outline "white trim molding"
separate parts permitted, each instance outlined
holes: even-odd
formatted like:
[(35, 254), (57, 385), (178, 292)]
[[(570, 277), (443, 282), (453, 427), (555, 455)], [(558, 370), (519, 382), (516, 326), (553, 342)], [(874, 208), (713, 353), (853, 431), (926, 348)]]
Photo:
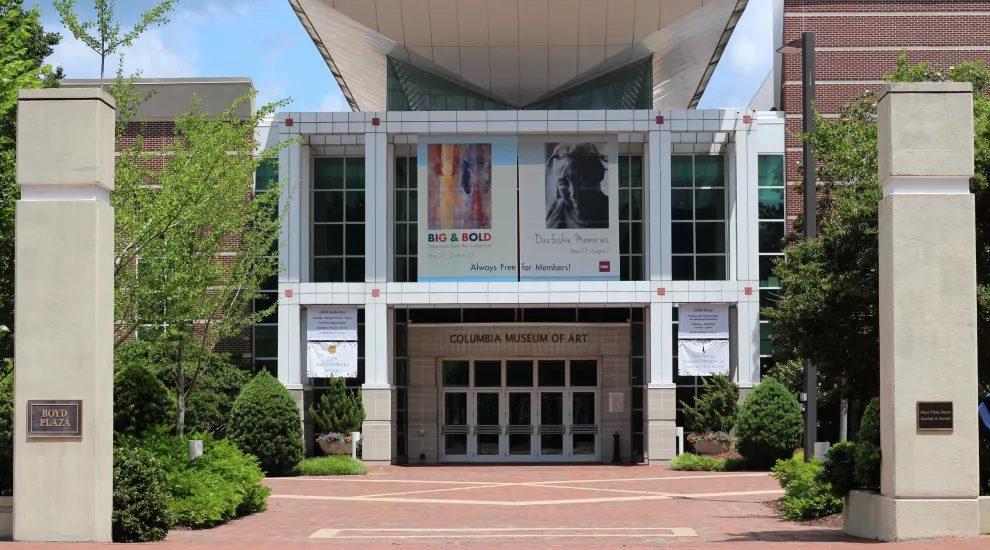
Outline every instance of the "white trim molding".
[(890, 176), (883, 184), (883, 197), (896, 194), (931, 194), (935, 195), (954, 194), (970, 194), (969, 177), (964, 176), (952, 177), (926, 177)]
[(82, 185), (77, 184), (67, 185), (60, 185), (46, 184), (42, 185), (22, 184), (20, 201), (96, 201), (109, 204), (109, 190), (98, 184)]

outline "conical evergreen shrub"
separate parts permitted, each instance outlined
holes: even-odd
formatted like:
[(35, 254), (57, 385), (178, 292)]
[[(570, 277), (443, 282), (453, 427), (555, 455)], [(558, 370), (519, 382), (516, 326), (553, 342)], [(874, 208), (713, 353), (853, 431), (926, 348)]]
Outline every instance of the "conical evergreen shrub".
[(276, 379), (263, 370), (246, 384), (234, 403), (229, 424), (228, 436), (241, 450), (258, 458), (261, 468), (269, 476), (290, 475), (298, 462), (304, 458), (305, 452), (300, 415), (295, 401), (287, 389)]
[(798, 399), (784, 386), (774, 379), (768, 378), (756, 386), (746, 398), (737, 416), (735, 427), (736, 433), (737, 449), (747, 461), (747, 466), (758, 468), (770, 468), (780, 459), (789, 459), (802, 440), (803, 430), (803, 417)]
[(335, 377), (330, 380), (330, 390), (323, 394), (316, 406), (310, 405), (310, 413), (318, 430), (323, 433), (335, 432), (348, 434), (355, 431), (360, 431), (365, 417), (365, 413), (360, 390), (349, 392), (343, 378)]

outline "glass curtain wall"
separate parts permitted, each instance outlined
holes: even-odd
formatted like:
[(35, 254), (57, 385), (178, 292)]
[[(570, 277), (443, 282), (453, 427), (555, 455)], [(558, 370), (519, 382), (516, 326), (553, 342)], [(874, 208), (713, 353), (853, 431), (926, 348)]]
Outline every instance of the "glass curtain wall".
[(776, 303), (779, 298), (780, 279), (774, 272), (774, 262), (783, 255), (786, 218), (784, 155), (760, 155), (758, 159), (758, 198), (760, 305), (760, 349), (761, 377), (772, 364), (772, 342), (770, 338), (771, 325), (761, 310)]
[(725, 157), (721, 155), (672, 155), (671, 160), (671, 206), (672, 274), (674, 280), (705, 280), (722, 281), (727, 280), (727, 261), (726, 182)]

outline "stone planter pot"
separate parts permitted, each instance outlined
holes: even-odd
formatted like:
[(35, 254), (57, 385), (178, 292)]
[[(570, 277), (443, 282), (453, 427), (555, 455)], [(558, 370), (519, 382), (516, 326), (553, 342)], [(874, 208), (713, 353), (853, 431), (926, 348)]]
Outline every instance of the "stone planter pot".
[(713, 441), (698, 440), (694, 444), (696, 452), (702, 455), (715, 455), (726, 452), (730, 449), (730, 443), (721, 443)]
[(331, 442), (323, 440), (319, 440), (318, 443), (322, 450), (328, 455), (345, 455), (350, 456), (352, 452), (352, 448), (353, 442)]

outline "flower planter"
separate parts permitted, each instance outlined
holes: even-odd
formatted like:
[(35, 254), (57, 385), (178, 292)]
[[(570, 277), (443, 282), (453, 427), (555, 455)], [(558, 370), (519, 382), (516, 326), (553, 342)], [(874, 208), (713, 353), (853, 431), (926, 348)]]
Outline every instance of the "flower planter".
[(318, 443), (322, 450), (328, 455), (346, 455), (351, 456), (353, 442), (334, 442), (323, 440), (319, 440)]
[(730, 449), (730, 443), (722, 443), (715, 441), (708, 441), (699, 439), (694, 444), (697, 454), (706, 455), (715, 455), (726, 452)]

